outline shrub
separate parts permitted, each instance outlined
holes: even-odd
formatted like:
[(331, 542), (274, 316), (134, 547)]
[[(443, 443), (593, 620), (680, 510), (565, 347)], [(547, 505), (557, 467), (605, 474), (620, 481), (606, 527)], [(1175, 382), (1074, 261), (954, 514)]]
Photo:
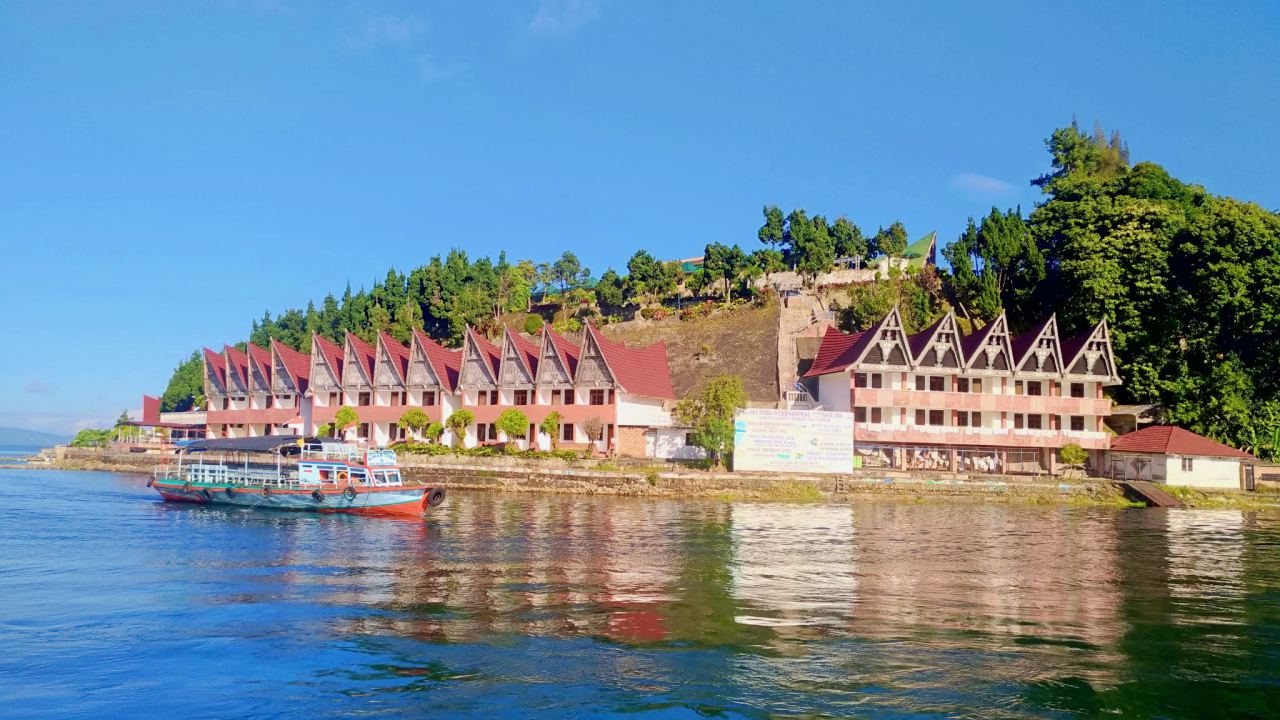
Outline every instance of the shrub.
[(659, 305), (651, 305), (641, 309), (640, 313), (641, 317), (650, 320), (659, 321), (664, 319), (669, 315), (669, 311), (666, 307)]
[(413, 407), (404, 412), (400, 418), (399, 425), (408, 430), (416, 436), (426, 427), (430, 424), (430, 420), (424, 411), (420, 408)]
[(558, 445), (560, 438), (560, 430), (562, 417), (560, 413), (552, 410), (543, 420), (539, 425), (539, 429), (550, 438), (553, 451), (558, 449)]
[(467, 427), (474, 421), (474, 415), (469, 411), (464, 409), (453, 412), (447, 419), (445, 424), (453, 434), (453, 445), (460, 447), (464, 444), (465, 436)]
[(681, 310), (679, 316), (681, 320), (693, 320), (708, 317), (716, 308), (716, 304), (711, 301), (705, 301), (701, 303), (695, 303), (687, 305)]
[(515, 441), (524, 437), (530, 424), (529, 418), (521, 411), (514, 408), (508, 408), (501, 413), (495, 422), (497, 429), (506, 435), (511, 449), (519, 449)]
[(530, 314), (525, 317), (523, 324), (523, 330), (526, 334), (535, 335), (540, 332), (545, 323), (540, 315)]
[(562, 333), (576, 333), (582, 331), (582, 323), (578, 318), (570, 317), (569, 318), (556, 321), (553, 326), (556, 331)]
[(355, 410), (348, 406), (343, 406), (336, 411), (333, 425), (340, 435), (351, 427), (357, 425), (360, 421), (359, 416)]
[(439, 422), (432, 422), (428, 424), (423, 432), (424, 439), (434, 443), (438, 443), (445, 432), (445, 428), (443, 424)]
[(1082, 466), (1088, 459), (1088, 453), (1079, 445), (1074, 443), (1070, 443), (1061, 448), (1060, 453), (1060, 458), (1066, 465), (1073, 466)]

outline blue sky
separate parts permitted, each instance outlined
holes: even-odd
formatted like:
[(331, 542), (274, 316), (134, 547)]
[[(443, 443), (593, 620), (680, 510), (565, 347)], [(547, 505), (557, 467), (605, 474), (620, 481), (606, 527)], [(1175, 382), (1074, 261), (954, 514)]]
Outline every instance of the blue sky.
[(1280, 147), (1273, 128), (1280, 111), (1280, 3), (776, 3), (705, 3), (566, 0), (453, 4), (247, 0), (215, 2), (14, 2), (0, 3), (0, 313), (6, 347), (0, 355), (0, 424), (66, 431), (108, 422), (145, 392), (160, 393), (172, 367), (194, 348), (243, 339), (253, 318), (376, 279), (390, 266), (410, 268), (457, 245), (473, 253), (547, 259), (573, 248), (596, 274), (642, 247), (668, 258), (696, 255), (711, 240), (753, 246), (763, 203), (850, 217), (867, 231), (901, 218), (914, 238), (932, 229), (950, 242), (970, 215), (1038, 200), (1027, 181), (1045, 170), (1044, 136), (1073, 117), (1121, 129), (1136, 159), (1159, 161), (1180, 178), (1272, 208), (1280, 207)]

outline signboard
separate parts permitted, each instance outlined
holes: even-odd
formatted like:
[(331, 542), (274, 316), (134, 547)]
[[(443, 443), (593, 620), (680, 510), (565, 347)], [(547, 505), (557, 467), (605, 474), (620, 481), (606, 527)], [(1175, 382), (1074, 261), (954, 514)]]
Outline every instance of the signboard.
[(735, 470), (816, 473), (851, 473), (853, 469), (853, 413), (817, 410), (745, 409), (735, 415), (735, 439), (733, 465)]

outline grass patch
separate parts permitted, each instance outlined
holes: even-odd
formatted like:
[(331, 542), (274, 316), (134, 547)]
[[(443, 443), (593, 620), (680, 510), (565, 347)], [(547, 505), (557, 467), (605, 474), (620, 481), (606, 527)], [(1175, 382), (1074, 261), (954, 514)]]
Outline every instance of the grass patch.
[(1273, 495), (1260, 495), (1249, 493), (1207, 491), (1189, 487), (1161, 485), (1162, 489), (1182, 501), (1185, 507), (1197, 509), (1233, 509), (1248, 510), (1280, 508), (1280, 501)]
[(826, 501), (826, 496), (812, 483), (800, 481), (779, 481), (767, 487), (763, 487), (755, 491), (732, 491), (716, 494), (715, 499), (727, 502), (756, 501), (775, 502), (817, 503)]

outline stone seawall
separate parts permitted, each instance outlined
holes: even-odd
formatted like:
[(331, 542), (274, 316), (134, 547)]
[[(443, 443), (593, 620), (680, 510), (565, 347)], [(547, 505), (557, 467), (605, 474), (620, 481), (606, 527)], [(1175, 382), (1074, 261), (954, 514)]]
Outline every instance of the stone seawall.
[[(853, 476), (786, 474), (755, 474), (680, 470), (658, 465), (628, 469), (594, 469), (589, 461), (574, 463), (553, 459), (543, 460), (440, 456), (402, 456), (402, 468), (406, 478), (447, 488), (508, 492), (623, 495), (656, 497), (846, 502), (853, 497), (871, 495), (909, 499), (944, 498), (970, 498), (986, 501), (1005, 501), (1124, 504), (1123, 496), (1108, 482), (1096, 481), (1059, 482), (1055, 479), (988, 476), (973, 478), (962, 475), (928, 475), (888, 471), (865, 471)], [(174, 456), (77, 448), (59, 448), (53, 462), (28, 467), (73, 470), (98, 470), (150, 474), (157, 468), (174, 462)]]

